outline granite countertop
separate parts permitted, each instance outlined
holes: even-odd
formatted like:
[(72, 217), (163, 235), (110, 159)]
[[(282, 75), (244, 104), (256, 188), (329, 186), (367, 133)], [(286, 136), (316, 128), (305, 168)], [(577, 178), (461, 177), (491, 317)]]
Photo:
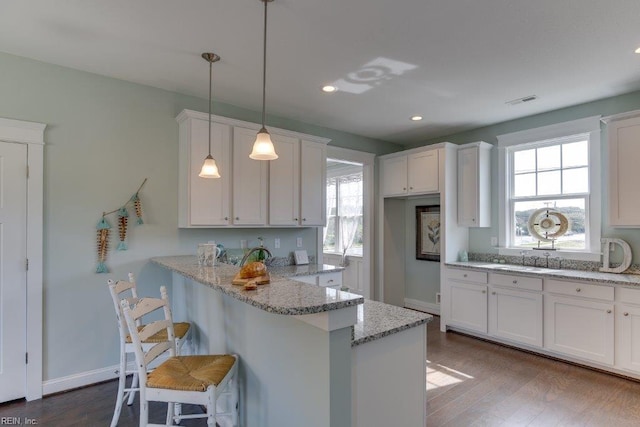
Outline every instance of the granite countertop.
[(324, 264), (310, 264), (308, 265), (300, 265), (278, 266), (269, 266), (268, 269), (271, 275), (275, 275), (283, 277), (287, 277), (304, 276), (328, 273), (343, 271), (345, 267), (342, 267)]
[(563, 269), (557, 269), (515, 265), (471, 261), (467, 262), (449, 262), (444, 265), (452, 267), (495, 272), (555, 279), (577, 280), (585, 282), (595, 282), (596, 284), (615, 285), (621, 285), (631, 287), (640, 287), (640, 275), (632, 274), (621, 274), (590, 271)]
[[(231, 283), (239, 268), (235, 266), (222, 263), (214, 268), (198, 266), (195, 255), (186, 256), (176, 256), (152, 258), (151, 261), (246, 303), (269, 312), (286, 315), (302, 315), (334, 310), (364, 303), (364, 297), (350, 293), (308, 284), (276, 274), (279, 267), (270, 268), (271, 284), (258, 286), (257, 290), (246, 291), (242, 286), (231, 285)], [(322, 270), (316, 266), (315, 271)]]
[(352, 346), (356, 346), (361, 344), (379, 339), (385, 336), (393, 334), (431, 321), (434, 317), (429, 314), (379, 302), (370, 300), (365, 300), (364, 304), (358, 306), (358, 320), (354, 327), (354, 334)]

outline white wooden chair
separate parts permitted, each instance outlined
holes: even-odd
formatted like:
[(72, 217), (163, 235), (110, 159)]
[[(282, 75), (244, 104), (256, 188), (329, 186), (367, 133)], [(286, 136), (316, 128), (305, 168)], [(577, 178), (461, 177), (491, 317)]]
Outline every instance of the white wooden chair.
[[(206, 414), (181, 415), (179, 419), (207, 418), (207, 426), (214, 427), (217, 423), (221, 426), (238, 426), (238, 402), (237, 355), (212, 355), (177, 356), (174, 334), (174, 326), (169, 305), (166, 298), (142, 298), (133, 306), (126, 299), (121, 302), (122, 311), (127, 323), (135, 350), (136, 361), (140, 383), (140, 427), (161, 425), (148, 423), (148, 401), (168, 402), (166, 426), (177, 420), (174, 416), (174, 403), (201, 405), (206, 407)], [(143, 344), (148, 338), (166, 330), (167, 339), (146, 350)], [(145, 315), (163, 310), (163, 319), (154, 321), (139, 329), (138, 324)], [(147, 366), (159, 357), (168, 353), (169, 358), (150, 372)]]
[[(136, 391), (139, 391), (138, 382), (138, 373), (137, 369), (126, 369), (130, 358), (132, 362), (136, 359), (127, 355), (133, 355), (135, 351), (124, 316), (122, 315), (120, 301), (125, 300), (131, 304), (137, 303), (138, 298), (135, 279), (133, 274), (129, 272), (129, 281), (117, 281), (109, 280), (108, 285), (116, 313), (119, 331), (120, 351), (119, 380), (116, 403), (111, 423), (111, 427), (115, 427), (118, 422), (124, 400), (127, 399), (127, 404), (131, 405), (134, 400)], [(179, 352), (184, 344), (189, 339), (191, 328), (190, 323), (184, 322), (174, 324), (174, 335), (176, 339), (177, 348)], [(159, 335), (150, 337), (142, 344), (146, 348), (150, 348), (155, 343), (166, 340), (166, 336)], [(126, 377), (132, 374), (132, 379), (130, 387), (126, 387)], [(160, 289), (166, 293), (161, 297), (168, 298), (164, 287)], [(137, 327), (142, 327), (140, 321)]]

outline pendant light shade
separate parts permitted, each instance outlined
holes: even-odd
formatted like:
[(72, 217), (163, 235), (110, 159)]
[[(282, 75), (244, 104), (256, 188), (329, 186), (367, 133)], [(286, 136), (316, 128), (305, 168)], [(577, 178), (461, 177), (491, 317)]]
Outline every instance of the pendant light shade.
[(202, 178), (220, 178), (220, 176), (216, 161), (211, 154), (211, 115), (212, 93), (212, 64), (220, 60), (219, 56), (213, 53), (203, 53), (202, 56), (209, 64), (209, 104), (208, 127), (208, 155), (205, 159), (204, 163), (198, 176)]
[(220, 176), (217, 164), (214, 158), (209, 154), (205, 159), (203, 165), (199, 174), (199, 177), (204, 178), (220, 178)]
[(278, 158), (273, 144), (271, 140), (270, 135), (265, 126), (266, 104), (266, 56), (267, 34), (267, 4), (274, 0), (261, 0), (264, 4), (264, 26), (263, 49), (263, 94), (262, 117), (262, 127), (258, 133), (251, 153), (250, 158), (257, 160), (274, 160)]

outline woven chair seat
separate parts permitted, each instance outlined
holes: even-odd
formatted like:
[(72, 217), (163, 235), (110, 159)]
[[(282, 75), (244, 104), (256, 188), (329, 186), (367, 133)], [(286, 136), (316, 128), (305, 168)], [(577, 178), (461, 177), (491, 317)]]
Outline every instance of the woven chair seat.
[(198, 355), (194, 356), (182, 356), (172, 357), (164, 362), (148, 375), (147, 382), (147, 387), (187, 391), (194, 391), (203, 392), (211, 385), (218, 386), (232, 367), (235, 361), (234, 357), (230, 355)]
[[(190, 328), (190, 323), (186, 322), (180, 322), (178, 323), (174, 323), (174, 333), (176, 338), (181, 339), (186, 335)], [(147, 339), (142, 342), (146, 343), (157, 343), (167, 341), (167, 331), (168, 330), (164, 329), (159, 332), (153, 335)], [(126, 338), (126, 342), (131, 344), (131, 336), (127, 334)], [(144, 327), (144, 325), (138, 327), (138, 331), (141, 331)]]

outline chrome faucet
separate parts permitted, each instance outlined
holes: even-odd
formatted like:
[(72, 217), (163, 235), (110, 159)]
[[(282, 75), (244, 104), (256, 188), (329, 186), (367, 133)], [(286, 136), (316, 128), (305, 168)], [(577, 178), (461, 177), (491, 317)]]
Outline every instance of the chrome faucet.
[(546, 263), (545, 267), (548, 268), (549, 268), (549, 258), (551, 254), (550, 252), (544, 252), (543, 255), (545, 257)]
[(256, 247), (252, 248), (245, 254), (240, 262), (239, 267), (245, 266), (244, 265), (251, 254), (260, 250), (261, 250), (267, 253), (267, 258), (265, 258), (265, 262), (268, 259), (272, 258), (273, 256), (270, 251), (266, 248), (262, 246), (258, 246), (260, 247)]

